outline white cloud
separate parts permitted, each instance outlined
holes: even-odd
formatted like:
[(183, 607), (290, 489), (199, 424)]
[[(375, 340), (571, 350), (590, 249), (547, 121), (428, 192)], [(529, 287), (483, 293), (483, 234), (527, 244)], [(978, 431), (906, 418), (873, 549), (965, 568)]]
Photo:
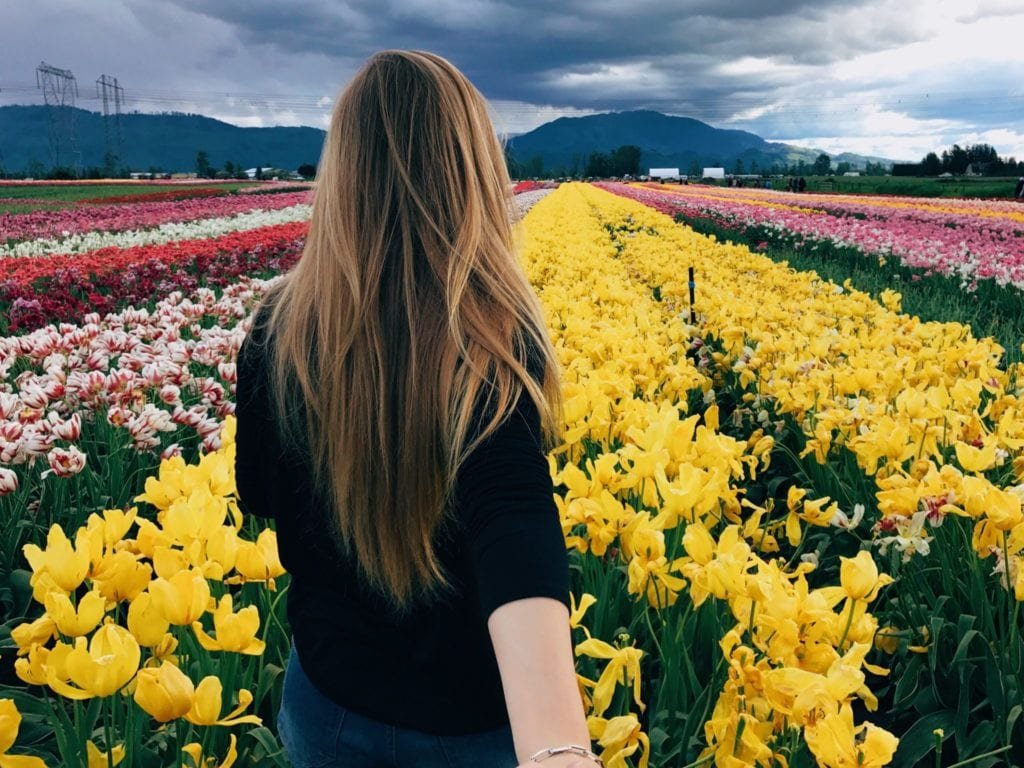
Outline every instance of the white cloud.
[(594, 110), (579, 109), (572, 107), (545, 105), (536, 105), (523, 102), (504, 100), (493, 100), (488, 102), (491, 116), (496, 132), (500, 135), (511, 135), (525, 133), (545, 123), (550, 122), (560, 117), (577, 117), (594, 114)]

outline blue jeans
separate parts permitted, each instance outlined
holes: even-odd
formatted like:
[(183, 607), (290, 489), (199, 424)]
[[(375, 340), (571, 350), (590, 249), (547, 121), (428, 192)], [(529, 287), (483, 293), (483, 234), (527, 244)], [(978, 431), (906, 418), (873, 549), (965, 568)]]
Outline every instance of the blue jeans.
[(510, 727), (464, 736), (440, 736), (394, 726), (368, 718), (338, 705), (321, 694), (308, 679), (293, 647), (286, 671), (282, 702), (277, 721), (279, 734), (292, 766), (297, 768), (514, 768), (518, 765)]

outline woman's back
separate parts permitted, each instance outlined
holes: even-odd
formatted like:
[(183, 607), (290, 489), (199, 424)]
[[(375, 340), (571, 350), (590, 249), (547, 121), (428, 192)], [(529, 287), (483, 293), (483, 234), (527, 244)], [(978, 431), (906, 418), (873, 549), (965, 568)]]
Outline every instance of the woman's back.
[[(438, 558), (451, 580), (452, 589), (429, 604), (416, 605), (400, 613), (362, 578), (355, 562), (341, 551), (329, 534), (331, 507), (316, 489), (308, 456), (276, 435), (266, 329), (258, 319), (239, 356), (237, 484), (245, 511), (276, 519), (280, 559), (292, 578), (288, 596), (288, 614), (299, 656), (313, 661), (306, 672), (328, 698), (365, 715), (429, 733), (456, 735), (493, 729), (508, 723), (498, 669), (485, 620), (498, 604), (523, 596), (548, 596), (569, 605), (565, 547), (540, 438), (540, 416), (525, 393), (503, 427), (469, 457), (459, 472), (451, 514), (436, 537)], [(531, 373), (541, 379), (537, 357), (531, 356)]]

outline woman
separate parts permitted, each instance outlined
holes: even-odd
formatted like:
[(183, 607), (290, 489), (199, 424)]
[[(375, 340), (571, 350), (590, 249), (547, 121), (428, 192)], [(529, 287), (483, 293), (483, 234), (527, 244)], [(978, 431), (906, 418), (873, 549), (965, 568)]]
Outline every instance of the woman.
[(239, 354), (237, 397), (237, 485), (244, 510), (276, 520), (281, 561), (291, 574), (288, 611), (294, 639), (278, 721), (281, 738), (295, 768), (319, 766), (512, 766), (523, 763), (590, 768), (595, 765), (574, 670), (568, 616), (568, 564), (544, 451), (553, 445), (560, 408), (557, 363), (540, 308), (515, 254), (505, 160), (481, 95), (456, 68), (439, 56), (417, 51), (386, 51), (371, 57), (345, 90), (335, 108), (321, 158), (308, 239), (300, 263), (268, 293)]

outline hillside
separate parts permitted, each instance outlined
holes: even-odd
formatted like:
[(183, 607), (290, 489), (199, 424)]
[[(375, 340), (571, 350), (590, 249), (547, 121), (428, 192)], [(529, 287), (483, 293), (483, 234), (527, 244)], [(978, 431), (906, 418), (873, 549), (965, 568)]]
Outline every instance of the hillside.
[[(191, 171), (195, 169), (197, 151), (204, 150), (213, 168), (220, 168), (228, 161), (245, 167), (266, 166), (293, 169), (304, 163), (317, 163), (325, 131), (310, 127), (243, 128), (200, 115), (175, 113), (169, 114), (128, 113), (121, 116), (123, 143), (119, 167), (126, 165), (135, 170)], [(48, 168), (53, 164), (49, 147), (50, 123), (47, 108), (43, 106), (0, 106), (0, 166), (9, 171), (28, 171), (35, 161)], [(75, 108), (75, 132), (82, 168), (104, 165), (105, 134), (102, 114)], [(68, 148), (63, 148), (61, 165), (70, 165), (73, 161)]]
[[(783, 166), (803, 161), (809, 164), (820, 154), (818, 150), (771, 142), (747, 131), (719, 129), (692, 118), (670, 116), (652, 111), (632, 111), (570, 118), (560, 118), (509, 140), (508, 145), (511, 154), (518, 163), (528, 163), (539, 155), (546, 169), (571, 173), (574, 167), (580, 170), (585, 166), (587, 156), (594, 152), (608, 152), (622, 145), (631, 144), (641, 147), (641, 168), (645, 170), (652, 167), (677, 167), (684, 173), (695, 163), (701, 166), (723, 166), (731, 168), (741, 159), (745, 169), (769, 170), (773, 165)], [(838, 158), (862, 168), (868, 161), (889, 161), (845, 153)]]
[[(770, 142), (748, 131), (719, 129), (692, 118), (668, 116), (654, 111), (633, 111), (572, 118), (560, 118), (507, 141), (511, 156), (521, 164), (539, 157), (548, 173), (565, 174), (584, 170), (588, 155), (630, 144), (641, 147), (641, 167), (678, 167), (685, 174), (692, 165), (733, 167), (741, 159), (745, 170), (767, 170), (800, 162), (812, 163), (820, 151)], [(268, 166), (290, 169), (318, 161), (325, 131), (310, 127), (243, 128), (201, 115), (177, 113), (161, 114), (128, 113), (121, 116), (123, 143), (118, 168), (127, 166), (134, 170), (194, 171), (198, 151), (204, 150), (212, 167), (219, 170), (228, 161), (246, 168)], [(0, 106), (0, 168), (12, 172), (32, 172), (35, 163), (48, 170), (53, 164), (49, 143), (50, 114), (45, 106)], [(104, 166), (105, 132), (102, 114), (75, 108), (75, 131), (82, 168)], [(844, 160), (857, 167), (879, 159), (845, 153), (832, 159), (834, 163)], [(71, 165), (74, 161), (68, 146), (62, 148), (61, 165)]]

